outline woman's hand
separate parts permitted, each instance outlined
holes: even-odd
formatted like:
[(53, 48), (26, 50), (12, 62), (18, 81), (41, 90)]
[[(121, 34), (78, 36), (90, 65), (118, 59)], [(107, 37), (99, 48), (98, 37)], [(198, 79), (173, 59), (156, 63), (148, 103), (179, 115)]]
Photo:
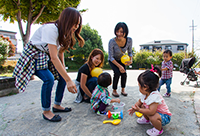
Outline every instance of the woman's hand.
[(126, 72), (123, 66), (121, 66), (120, 64), (119, 69), (121, 73), (125, 73)]
[(75, 83), (71, 80), (67, 82), (65, 83), (67, 83), (67, 87), (68, 91), (74, 94), (75, 93), (77, 93), (77, 89)]
[(127, 61), (126, 60), (125, 65), (128, 66), (133, 63), (132, 62), (132, 61)]

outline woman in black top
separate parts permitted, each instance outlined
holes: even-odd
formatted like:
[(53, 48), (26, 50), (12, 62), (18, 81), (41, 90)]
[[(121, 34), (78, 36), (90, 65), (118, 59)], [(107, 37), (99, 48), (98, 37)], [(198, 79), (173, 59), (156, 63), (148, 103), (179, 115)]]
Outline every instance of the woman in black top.
[(92, 92), (96, 86), (97, 84), (97, 77), (92, 77), (90, 73), (91, 72), (93, 68), (98, 67), (103, 67), (104, 60), (104, 56), (103, 52), (99, 49), (94, 49), (90, 54), (86, 63), (79, 68), (81, 69), (79, 69), (76, 81), (75, 80), (76, 86), (78, 91), (76, 100), (74, 101), (78, 103), (79, 103), (83, 101), (89, 103), (90, 103), (90, 99), (92, 96)]

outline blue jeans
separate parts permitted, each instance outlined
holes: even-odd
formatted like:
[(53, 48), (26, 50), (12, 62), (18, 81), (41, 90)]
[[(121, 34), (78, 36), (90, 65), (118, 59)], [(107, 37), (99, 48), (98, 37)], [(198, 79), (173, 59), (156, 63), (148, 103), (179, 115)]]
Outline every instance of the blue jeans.
[(166, 114), (162, 114), (158, 112), (161, 117), (162, 122), (161, 120), (162, 126), (164, 126), (170, 122), (171, 118), (171, 116)]
[(159, 86), (158, 91), (160, 91), (160, 87), (165, 83), (166, 85), (167, 93), (171, 93), (171, 85), (170, 87), (172, 80), (172, 78), (168, 78), (170, 79), (161, 79), (159, 82)]
[[(97, 85), (97, 77), (94, 77), (90, 78), (88, 81), (87, 79), (86, 86), (89, 90), (91, 92), (91, 94)], [(82, 89), (80, 85), (80, 91), (82, 96), (85, 96), (83, 95), (87, 96), (83, 90)]]
[[(42, 88), (41, 91), (41, 98), (42, 110), (44, 111), (48, 111), (50, 110), (51, 100), (51, 94), (54, 83), (54, 77), (52, 73), (47, 69), (43, 70), (37, 70), (35, 71), (35, 75), (39, 77), (43, 82)], [(59, 78), (56, 90), (55, 96), (55, 100), (54, 104), (59, 105), (60, 105), (62, 100), (66, 84), (65, 80), (59, 75)]]

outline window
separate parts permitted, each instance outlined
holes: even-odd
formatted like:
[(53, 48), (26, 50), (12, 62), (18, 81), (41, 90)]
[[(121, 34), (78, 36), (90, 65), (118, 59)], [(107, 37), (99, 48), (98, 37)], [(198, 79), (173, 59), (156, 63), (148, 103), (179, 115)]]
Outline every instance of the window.
[(184, 49), (184, 45), (178, 45), (177, 48), (178, 51), (183, 51)]
[(154, 41), (154, 43), (161, 43), (161, 41)]
[(160, 50), (162, 50), (162, 47), (160, 46), (154, 46), (153, 49), (153, 51)]
[(144, 46), (143, 49), (145, 50), (149, 50), (149, 46)]
[(12, 37), (9, 35), (5, 34), (2, 36), (7, 37), (10, 39)]
[(171, 50), (172, 49), (171, 45), (166, 45), (165, 48), (165, 50)]

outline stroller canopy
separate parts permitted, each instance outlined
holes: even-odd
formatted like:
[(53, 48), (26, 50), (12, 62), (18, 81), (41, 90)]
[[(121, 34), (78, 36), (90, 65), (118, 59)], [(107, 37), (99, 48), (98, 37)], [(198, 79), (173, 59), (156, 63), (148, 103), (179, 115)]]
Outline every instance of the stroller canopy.
[(196, 60), (195, 57), (191, 57), (193, 58), (183, 59), (179, 68), (179, 71), (187, 74), (189, 72), (189, 68), (191, 68), (195, 61)]

